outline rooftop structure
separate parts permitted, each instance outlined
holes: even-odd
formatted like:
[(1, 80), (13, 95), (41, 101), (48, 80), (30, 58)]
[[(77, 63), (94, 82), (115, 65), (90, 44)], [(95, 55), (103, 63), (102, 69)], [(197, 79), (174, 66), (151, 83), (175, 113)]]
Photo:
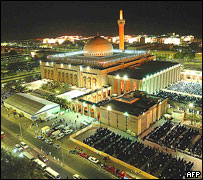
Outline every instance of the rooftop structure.
[[(83, 95), (87, 94), (89, 92), (87, 90), (81, 91), (83, 90), (74, 90), (67, 92), (57, 96), (57, 97), (65, 99), (70, 100), (74, 98), (76, 98)], [(91, 91), (90, 89), (89, 91)]]
[(84, 55), (87, 56), (108, 56), (113, 54), (113, 47), (111, 43), (107, 40), (103, 38), (99, 37), (101, 36), (97, 36), (88, 41), (86, 45), (84, 47)]
[[(112, 52), (113, 52), (111, 55), (110, 51), (108, 56), (85, 56), (85, 51), (78, 51), (74, 52), (57, 54), (53, 55), (47, 56), (47, 60), (53, 62), (64, 63), (68, 64), (85, 65), (85, 64), (88, 65), (98, 67), (108, 67), (113, 65), (118, 64), (122, 62), (127, 62), (133, 60), (138, 57), (143, 55), (147, 54), (147, 51), (139, 50), (134, 51), (132, 50), (125, 50), (124, 52), (120, 50), (116, 49), (113, 49)], [(89, 46), (86, 48), (89, 49)], [(92, 53), (94, 51), (93, 49)]]
[(52, 111), (56, 111), (60, 110), (60, 108), (59, 104), (54, 103), (50, 101), (38, 97), (28, 94), (22, 93), (18, 93), (13, 95), (12, 95), (8, 98), (5, 101), (5, 106), (9, 108), (15, 109), (18, 112), (22, 113), (27, 117), (30, 119), (35, 119), (37, 115), (43, 114), (49, 111), (50, 112), (49, 115)]
[(173, 66), (178, 65), (178, 63), (174, 62), (155, 61), (154, 61), (149, 61), (143, 64), (143, 65), (139, 67), (135, 67), (131, 68), (131, 67), (121, 70), (113, 71), (115, 72), (110, 72), (109, 75), (118, 76), (116, 75), (123, 76), (127, 75), (128, 78), (137, 79), (142, 79), (146, 77), (154, 74), (169, 68)]
[(130, 92), (122, 96), (112, 100), (108, 102), (104, 102), (103, 106), (107, 108), (107, 107), (111, 107), (112, 110), (114, 110), (125, 113), (126, 111), (129, 115), (130, 114), (138, 117), (150, 109), (150, 108), (156, 104), (157, 104), (163, 100), (164, 99), (154, 97), (146, 94), (140, 91), (136, 91), (134, 92)]

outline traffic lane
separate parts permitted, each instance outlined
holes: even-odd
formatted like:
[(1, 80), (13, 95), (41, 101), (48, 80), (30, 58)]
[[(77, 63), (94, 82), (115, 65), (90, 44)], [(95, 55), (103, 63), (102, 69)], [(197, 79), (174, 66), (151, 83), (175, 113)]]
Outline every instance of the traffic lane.
[[(53, 146), (49, 145), (44, 142), (43, 150), (46, 152), (51, 152), (52, 156), (53, 156), (57, 159), (58, 157), (63, 163), (63, 159), (64, 157), (64, 160), (65, 164), (70, 165), (71, 168), (74, 169), (79, 172), (81, 176), (85, 175), (84, 176), (89, 178), (90, 179), (112, 179), (110, 176), (102, 172), (93, 165), (92, 163), (85, 159), (77, 155), (73, 155), (69, 154), (69, 151), (63, 148), (63, 151), (62, 148), (56, 150)], [(63, 154), (63, 158), (62, 157), (62, 152)]]
[[(63, 150), (64, 152), (64, 160), (65, 164), (66, 164), (77, 171), (82, 175), (89, 178), (90, 179), (97, 179), (98, 177), (102, 179), (112, 179), (112, 177), (111, 177), (105, 173), (94, 167), (86, 160), (76, 156), (75, 157), (71, 155), (68, 154), (67, 151)], [(61, 161), (62, 159), (62, 150), (60, 149), (57, 150), (57, 149), (50, 145), (49, 145), (42, 141), (33, 137), (27, 130), (24, 130), (24, 131), (23, 138), (38, 148), (43, 150), (46, 152), (51, 152), (51, 155), (56, 158), (59, 158)], [(2, 123), (4, 126), (17, 134), (19, 134), (19, 126), (18, 126), (14, 123), (8, 120), (6, 120), (3, 116), (2, 119)]]
[[(15, 144), (19, 143), (19, 140), (12, 135), (3, 127), (2, 126), (2, 130), (5, 132), (5, 136), (4, 139), (2, 139), (1, 143), (4, 143), (4, 145), (6, 148), (7, 146), (10, 151), (14, 150), (14, 148)], [(61, 175), (62, 179), (66, 179), (68, 175), (68, 178), (72, 178), (73, 177), (73, 173), (70, 172), (66, 170), (56, 163), (50, 160), (49, 160), (46, 162), (47, 166), (52, 168), (56, 171)], [(36, 158), (38, 158), (39, 152), (34, 149), (33, 150), (30, 146), (29, 149), (28, 149), (22, 152), (26, 152), (26, 151), (33, 155)], [(16, 155), (19, 154), (21, 153), (16, 153)], [(42, 155), (41, 152), (40, 155)]]
[(12, 151), (14, 148), (15, 144), (19, 143), (18, 142), (17, 138), (13, 137), (5, 128), (1, 126), (1, 130), (4, 131), (4, 137), (5, 138), (1, 139), (1, 145), (3, 143), (5, 146), (6, 147), (10, 150)]

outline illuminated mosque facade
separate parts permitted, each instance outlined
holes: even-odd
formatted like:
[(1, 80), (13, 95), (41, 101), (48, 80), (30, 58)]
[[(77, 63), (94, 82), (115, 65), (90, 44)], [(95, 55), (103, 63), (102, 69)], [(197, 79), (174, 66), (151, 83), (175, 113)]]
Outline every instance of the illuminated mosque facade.
[(172, 62), (155, 61), (154, 56), (149, 54), (147, 51), (137, 50), (124, 50), (124, 27), (125, 21), (123, 18), (123, 13), (121, 9), (120, 14), (120, 19), (118, 20), (119, 30), (119, 49), (114, 49), (111, 43), (107, 40), (99, 36), (97, 36), (87, 42), (82, 51), (57, 54), (48, 56), (47, 59), (40, 62), (41, 75), (42, 79), (48, 79), (64, 83), (68, 83), (77, 88), (83, 89), (87, 89), (88, 93), (82, 95), (71, 99), (71, 109), (75, 111), (97, 119), (101, 123), (126, 131), (135, 132), (133, 133), (139, 134), (148, 128), (150, 124), (159, 119), (167, 111), (167, 99), (158, 99), (152, 96), (152, 94), (166, 87), (171, 84), (180, 80), (180, 64)]

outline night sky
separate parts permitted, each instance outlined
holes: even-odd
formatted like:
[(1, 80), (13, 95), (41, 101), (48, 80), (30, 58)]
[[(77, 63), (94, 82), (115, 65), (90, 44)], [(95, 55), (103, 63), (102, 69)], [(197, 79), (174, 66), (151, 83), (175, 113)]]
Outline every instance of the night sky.
[(202, 1), (124, 1), (48, 1), (1, 1), (1, 38), (4, 42), (6, 40), (21, 39), (36, 38), (55, 37), (63, 35), (96, 35), (97, 31), (101, 35), (105, 35), (114, 36), (118, 35), (118, 28), (117, 21), (119, 17), (119, 10), (123, 8), (124, 14), (124, 18), (126, 21), (125, 30), (125, 34), (152, 34), (156, 35), (171, 32), (175, 32), (181, 35), (187, 35), (191, 34), (202, 38)]

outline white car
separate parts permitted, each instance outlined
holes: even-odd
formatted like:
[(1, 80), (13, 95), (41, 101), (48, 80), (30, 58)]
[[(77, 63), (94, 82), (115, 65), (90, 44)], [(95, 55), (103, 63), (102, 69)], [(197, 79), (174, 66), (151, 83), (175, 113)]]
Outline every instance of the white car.
[(91, 156), (87, 159), (96, 164), (99, 163), (99, 160), (94, 157)]
[(64, 138), (64, 133), (60, 133), (56, 138), (56, 140), (61, 139), (63, 136)]
[(26, 143), (22, 142), (20, 142), (20, 146), (24, 149), (28, 149), (29, 147)]
[(20, 148), (21, 147), (18, 143), (17, 145), (16, 143), (15, 148)]
[(63, 132), (67, 135), (71, 134), (73, 131), (72, 129), (68, 129), (70, 130), (66, 130)]
[(82, 179), (82, 177), (80, 175), (76, 174), (74, 176), (73, 174), (73, 179)]
[(89, 124), (93, 123), (91, 122), (93, 121), (87, 119), (83, 121)]
[(18, 143), (17, 145), (16, 143), (15, 148), (17, 151), (18, 152), (22, 152), (24, 150)]

